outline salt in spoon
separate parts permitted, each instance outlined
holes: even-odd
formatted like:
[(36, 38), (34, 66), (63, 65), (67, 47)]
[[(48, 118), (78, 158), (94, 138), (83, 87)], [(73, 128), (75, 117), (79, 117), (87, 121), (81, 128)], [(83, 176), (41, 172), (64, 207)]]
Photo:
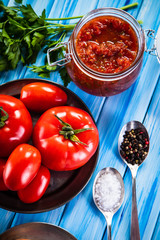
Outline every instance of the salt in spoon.
[[(126, 163), (130, 170), (132, 175), (132, 207), (131, 226), (131, 240), (140, 240), (140, 235), (138, 219), (137, 205), (136, 196), (136, 176), (138, 168), (144, 161), (148, 154), (149, 150), (149, 138), (148, 133), (146, 129), (143, 124), (137, 121), (131, 121), (126, 124), (123, 127), (120, 133), (118, 141), (118, 150), (121, 157), (125, 163)], [(148, 145), (147, 147), (148, 147), (146, 154), (146, 155), (143, 156), (143, 161), (136, 163), (131, 164), (130, 162), (129, 164), (127, 159), (126, 161), (126, 157), (122, 153), (121, 145), (124, 140), (124, 134), (125, 136), (126, 132), (129, 132), (132, 130), (139, 129), (143, 132), (146, 137)]]
[(108, 240), (111, 240), (111, 224), (113, 216), (118, 209), (119, 209), (122, 204), (124, 197), (124, 185), (123, 180), (120, 174), (117, 170), (113, 168), (108, 167), (103, 169), (97, 174), (97, 175), (94, 181), (93, 188), (93, 199), (95, 204), (100, 211), (101, 211), (105, 218), (107, 223), (107, 226)]

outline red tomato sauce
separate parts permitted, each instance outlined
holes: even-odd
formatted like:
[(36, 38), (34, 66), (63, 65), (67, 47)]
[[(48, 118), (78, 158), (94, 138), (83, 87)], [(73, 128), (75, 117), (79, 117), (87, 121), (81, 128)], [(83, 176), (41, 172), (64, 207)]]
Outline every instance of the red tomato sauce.
[(129, 23), (119, 18), (111, 16), (102, 16), (93, 19), (85, 24), (80, 30), (77, 37), (76, 42), (76, 47), (77, 53), (82, 62), (88, 67), (98, 72), (103, 73), (117, 73), (122, 71), (126, 69), (131, 66), (135, 59), (137, 55), (138, 49), (138, 40), (135, 32)]

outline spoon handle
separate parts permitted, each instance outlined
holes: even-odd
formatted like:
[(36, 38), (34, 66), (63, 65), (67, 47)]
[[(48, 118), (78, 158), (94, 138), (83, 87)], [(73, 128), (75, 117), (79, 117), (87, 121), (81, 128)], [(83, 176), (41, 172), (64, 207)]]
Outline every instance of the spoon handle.
[(107, 230), (108, 240), (111, 240), (111, 226), (113, 214), (112, 213), (105, 215), (105, 216), (107, 223)]
[(108, 240), (111, 240), (111, 225), (107, 224), (107, 228)]
[(140, 234), (139, 230), (138, 215), (137, 208), (136, 193), (136, 176), (132, 176), (132, 210), (131, 225), (131, 240), (140, 240)]

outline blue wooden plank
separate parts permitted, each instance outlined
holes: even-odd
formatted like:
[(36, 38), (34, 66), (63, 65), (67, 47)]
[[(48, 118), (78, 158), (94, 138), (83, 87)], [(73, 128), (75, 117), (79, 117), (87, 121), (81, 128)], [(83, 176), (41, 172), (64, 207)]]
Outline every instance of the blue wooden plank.
[(65, 206), (63, 206), (59, 208), (48, 212), (33, 214), (16, 214), (12, 223), (11, 227), (13, 227), (20, 224), (24, 223), (35, 222), (44, 222), (52, 224), (58, 225), (59, 222), (61, 218), (61, 214), (63, 213), (64, 207)]
[(4, 5), (7, 6), (9, 1), (10, 0), (7, 0), (3, 1)]
[(160, 233), (160, 214), (159, 214), (156, 225), (155, 224), (155, 228), (152, 236), (152, 240), (156, 240), (159, 239)]
[(11, 225), (15, 215), (15, 213), (7, 211), (8, 210), (0, 209), (0, 234), (9, 228), (10, 228)]
[(143, 236), (143, 239), (149, 238), (150, 239), (154, 230), (154, 227), (160, 211), (159, 198), (160, 200), (160, 188), (159, 184), (160, 178), (160, 174), (159, 151), (159, 144), (160, 138), (159, 133), (157, 136), (157, 131), (160, 132), (160, 100), (159, 96), (160, 86), (160, 78), (157, 86), (148, 111), (145, 123), (148, 128), (151, 138), (150, 153), (148, 161), (140, 168), (139, 175), (137, 180), (140, 184), (141, 179), (140, 178), (140, 173), (143, 178), (143, 186), (141, 183), (138, 192), (138, 197), (142, 191), (143, 195), (139, 200), (140, 217), (140, 221), (143, 221), (143, 224), (141, 228)]

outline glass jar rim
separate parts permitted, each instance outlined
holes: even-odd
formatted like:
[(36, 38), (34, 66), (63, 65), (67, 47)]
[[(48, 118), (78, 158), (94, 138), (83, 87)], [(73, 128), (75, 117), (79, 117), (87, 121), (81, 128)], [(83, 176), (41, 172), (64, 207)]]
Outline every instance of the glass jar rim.
[[(145, 48), (145, 38), (144, 33), (142, 28), (135, 18), (125, 11), (124, 10), (110, 7), (106, 7), (104, 8), (100, 8), (93, 10), (89, 12), (80, 19), (73, 31), (71, 41), (71, 49), (73, 49), (73, 56), (76, 61), (83, 72), (84, 70), (87, 75), (91, 75), (99, 78), (100, 79), (109, 78), (106, 81), (111, 79), (113, 82), (114, 78), (117, 80), (117, 78), (121, 78), (130, 73), (136, 68), (140, 61), (143, 55)], [(141, 38), (142, 43), (138, 43), (139, 45), (138, 53), (136, 58), (130, 67), (118, 73), (103, 73), (95, 71), (84, 64), (80, 59), (77, 53), (75, 41), (80, 30), (84, 25), (86, 23), (95, 18), (99, 16), (115, 16), (120, 18), (124, 20), (130, 24), (134, 31), (136, 28), (136, 35), (138, 33)], [(101, 13), (104, 15), (97, 15)], [(113, 14), (118, 14), (118, 16), (117, 16)], [(137, 36), (138, 41), (140, 40)], [(97, 14), (96, 16), (94, 15)]]

